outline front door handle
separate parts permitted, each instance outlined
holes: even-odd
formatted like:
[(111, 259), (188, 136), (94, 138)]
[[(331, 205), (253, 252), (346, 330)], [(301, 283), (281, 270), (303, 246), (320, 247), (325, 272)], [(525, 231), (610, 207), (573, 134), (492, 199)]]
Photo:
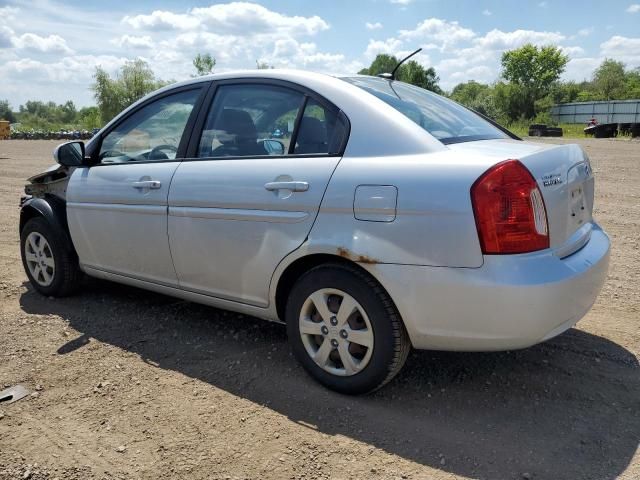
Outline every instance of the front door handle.
[(277, 181), (273, 182), (269, 182), (264, 185), (265, 189), (270, 191), (285, 190), (289, 190), (295, 192), (303, 192), (309, 190), (309, 183), (302, 181)]
[(132, 182), (132, 187), (138, 189), (160, 189), (161, 187), (161, 182), (157, 180), (143, 180), (145, 181), (140, 181)]

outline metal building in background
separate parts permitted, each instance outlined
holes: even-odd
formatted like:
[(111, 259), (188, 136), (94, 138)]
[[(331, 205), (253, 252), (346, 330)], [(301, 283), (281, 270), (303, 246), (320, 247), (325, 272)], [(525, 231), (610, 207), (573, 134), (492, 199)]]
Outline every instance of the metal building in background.
[(570, 103), (561, 104), (553, 106), (551, 110), (551, 116), (554, 121), (561, 124), (586, 124), (594, 117), (599, 124), (627, 124), (640, 123), (640, 99), (637, 100), (623, 100), (601, 101)]

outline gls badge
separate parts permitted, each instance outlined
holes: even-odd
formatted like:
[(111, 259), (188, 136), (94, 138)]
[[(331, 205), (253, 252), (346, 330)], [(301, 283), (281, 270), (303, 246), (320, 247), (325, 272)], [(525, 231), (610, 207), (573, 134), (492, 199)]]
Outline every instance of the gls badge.
[(563, 183), (563, 181), (560, 174), (549, 174), (551, 175), (546, 175), (542, 177), (543, 186), (546, 187)]

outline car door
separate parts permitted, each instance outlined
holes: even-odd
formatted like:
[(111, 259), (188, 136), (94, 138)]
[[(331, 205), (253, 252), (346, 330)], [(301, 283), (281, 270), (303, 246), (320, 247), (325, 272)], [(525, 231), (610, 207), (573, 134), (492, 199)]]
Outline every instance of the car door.
[(202, 134), (191, 147), (194, 158), (183, 161), (174, 175), (169, 196), (169, 236), (172, 256), (181, 288), (222, 298), (258, 306), (267, 306), (270, 279), (278, 263), (289, 253), (301, 245), (310, 231), (329, 180), (341, 157), (348, 133), (348, 123), (343, 114), (323, 99), (292, 85), (246, 82), (242, 83), (225, 82), (218, 85), (209, 111), (203, 119)]
[(171, 179), (179, 164), (180, 150), (185, 151), (195, 116), (194, 110), (205, 84), (195, 86), (167, 93), (146, 102), (119, 121), (103, 137), (97, 153), (99, 163), (88, 168), (78, 168), (72, 173), (67, 189), (67, 213), (70, 232), (81, 263), (85, 267), (169, 285), (177, 286), (177, 278), (171, 259), (167, 234), (167, 199)]

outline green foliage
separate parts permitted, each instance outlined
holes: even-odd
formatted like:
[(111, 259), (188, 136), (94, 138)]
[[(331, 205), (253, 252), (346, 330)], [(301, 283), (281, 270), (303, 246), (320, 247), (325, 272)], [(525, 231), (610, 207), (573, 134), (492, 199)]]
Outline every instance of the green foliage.
[(382, 73), (391, 73), (397, 64), (399, 60), (394, 56), (386, 54), (378, 54), (371, 64), (369, 68), (364, 68), (357, 73), (364, 75), (370, 75), (375, 76)]
[[(548, 94), (553, 86), (557, 83), (570, 57), (563, 54), (559, 48), (552, 46), (537, 47), (531, 44), (527, 44), (519, 48), (505, 52), (502, 56), (502, 77), (511, 84), (518, 87), (517, 93), (522, 97), (516, 101), (520, 106), (519, 116), (526, 118), (534, 118), (537, 113), (535, 103)], [(517, 119), (509, 113), (509, 118), (513, 120)]]
[[(426, 68), (414, 60), (410, 60), (401, 66), (396, 73), (396, 79), (438, 93), (443, 93), (438, 84), (439, 79), (433, 67)], [(359, 74), (376, 76), (381, 73), (391, 73), (399, 61), (396, 57), (385, 54), (378, 54), (370, 66), (359, 71)]]
[(450, 95), (453, 100), (467, 106), (472, 109), (492, 118), (496, 118), (501, 115), (496, 104), (493, 87), (472, 80), (465, 83), (458, 84), (453, 90)]
[(552, 46), (537, 47), (531, 44), (527, 44), (519, 48), (504, 52), (501, 61), (503, 70), (501, 75), (507, 80), (521, 86), (533, 92), (545, 91), (558, 81), (568, 62), (569, 57), (563, 54), (559, 48)]
[(11, 108), (8, 100), (0, 100), (0, 120), (7, 120), (11, 123), (14, 123), (16, 121), (15, 116)]
[(196, 74), (191, 77), (195, 77), (212, 74), (217, 61), (209, 53), (203, 54), (198, 53), (193, 60), (193, 65), (196, 70)]
[(622, 96), (625, 83), (625, 68), (624, 63), (610, 59), (605, 59), (601, 65), (596, 69), (593, 75), (593, 84), (596, 90), (604, 99), (608, 100)]
[(504, 53), (502, 59), (503, 70), (501, 75), (504, 80), (491, 85), (487, 85), (472, 81), (457, 85), (449, 95), (452, 99), (484, 114), (503, 124), (518, 127), (534, 123), (553, 124), (550, 114), (551, 107), (556, 104), (575, 102), (634, 99), (640, 99), (640, 68), (626, 70), (623, 63), (607, 59), (594, 71), (593, 77), (590, 81), (576, 82), (572, 81), (560, 82), (559, 77), (567, 63), (567, 57), (554, 47), (544, 47), (540, 48), (530, 45)]
[(411, 60), (401, 66), (397, 74), (397, 79), (440, 94), (443, 93), (438, 84), (439, 80), (440, 80), (433, 67), (425, 68), (416, 61)]
[(117, 114), (124, 109), (147, 94), (165, 85), (166, 82), (156, 79), (153, 72), (145, 61), (139, 59), (132, 61), (127, 61), (113, 79), (109, 74), (98, 66), (94, 75), (95, 82), (92, 87), (102, 122), (106, 123)]
[(81, 126), (84, 129), (90, 130), (96, 128), (100, 128), (103, 126), (99, 109), (95, 105), (90, 107), (85, 107), (79, 110), (77, 116), (77, 124)]
[(77, 110), (73, 102), (69, 101), (62, 104), (57, 104), (53, 102), (32, 101), (28, 101), (19, 107), (19, 111), (14, 114), (14, 120), (20, 123), (21, 130), (46, 130), (50, 131), (69, 130), (89, 130), (100, 127), (102, 125), (97, 107), (87, 107)]

